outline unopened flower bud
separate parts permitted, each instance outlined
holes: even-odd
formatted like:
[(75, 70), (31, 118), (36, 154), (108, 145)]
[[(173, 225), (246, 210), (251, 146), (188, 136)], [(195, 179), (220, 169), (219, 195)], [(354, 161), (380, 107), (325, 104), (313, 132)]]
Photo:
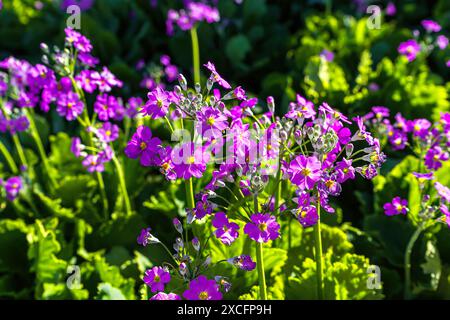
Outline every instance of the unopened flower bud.
[(178, 80), (180, 85), (184, 92), (185, 91), (187, 90), (187, 82), (185, 77), (181, 74), (178, 75)]
[(173, 224), (176, 230), (181, 234), (183, 233), (183, 228), (181, 223), (179, 219), (178, 218), (174, 218), (173, 220)]
[(200, 250), (200, 243), (197, 237), (194, 237), (192, 240), (192, 244), (195, 250), (198, 251)]
[(353, 154), (354, 146), (353, 144), (347, 144), (345, 148), (345, 150), (347, 158), (348, 158)]
[(201, 87), (200, 83), (196, 83), (195, 86), (195, 91), (199, 94), (201, 91)]
[(275, 110), (275, 105), (274, 98), (272, 96), (268, 96), (270, 97), (267, 97), (267, 103), (269, 111), (273, 114), (274, 114)]

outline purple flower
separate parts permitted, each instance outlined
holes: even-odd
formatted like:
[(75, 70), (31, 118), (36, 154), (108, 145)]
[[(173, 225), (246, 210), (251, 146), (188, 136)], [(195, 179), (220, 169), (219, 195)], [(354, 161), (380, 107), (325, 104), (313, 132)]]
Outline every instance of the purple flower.
[(175, 166), (175, 170), (179, 178), (188, 179), (192, 177), (201, 178), (203, 173), (206, 169), (206, 165), (210, 158), (209, 154), (205, 151), (205, 147), (200, 145), (196, 145), (192, 142), (187, 142), (179, 146), (175, 147), (172, 152), (172, 159)]
[(181, 297), (178, 295), (174, 293), (171, 293), (167, 294), (163, 292), (159, 292), (150, 298), (149, 300), (181, 300)]
[(85, 91), (89, 93), (93, 93), (96, 89), (97, 87), (97, 82), (98, 82), (100, 78), (100, 74), (98, 72), (94, 71), (86, 70), (82, 70), (75, 78), (75, 79), (80, 87)]
[(441, 147), (440, 146), (436, 146), (431, 148), (427, 151), (427, 152), (424, 159), (425, 159), (425, 165), (428, 170), (437, 170), (442, 167), (442, 161), (445, 161), (449, 159), (449, 155), (447, 152), (443, 151)]
[(151, 234), (151, 228), (149, 227), (141, 230), (141, 232), (138, 237), (137, 239), (137, 243), (145, 247), (146, 246), (149, 244), (156, 244), (161, 242), (155, 237)]
[(355, 179), (355, 170), (353, 166), (352, 168), (352, 160), (348, 160), (344, 157), (342, 160), (336, 163), (336, 168), (337, 182), (342, 183), (350, 179), (352, 180)]
[(395, 4), (393, 2), (389, 2), (387, 5), (386, 10), (386, 15), (389, 16), (394, 16), (396, 14), (397, 10)]
[(70, 6), (75, 5), (79, 7), (81, 9), (79, 10), (85, 11), (91, 8), (94, 4), (94, 0), (63, 0), (61, 3), (61, 7), (64, 11), (65, 10)]
[(85, 53), (89, 53), (92, 49), (93, 48), (89, 40), (78, 32), (70, 28), (66, 28), (65, 30), (66, 38), (66, 42), (73, 45), (78, 51)]
[(303, 206), (305, 207), (300, 207), (297, 211), (297, 218), (301, 225), (305, 228), (312, 226), (316, 224), (319, 218), (316, 207), (312, 206)]
[(119, 127), (116, 125), (109, 122), (105, 122), (99, 130), (98, 128), (98, 135), (100, 139), (104, 142), (108, 143), (116, 140), (119, 136)]
[(409, 211), (408, 206), (408, 201), (399, 197), (395, 197), (392, 201), (392, 202), (384, 204), (384, 206), (383, 207), (387, 216), (391, 216), (400, 214), (404, 214), (404, 215)]
[(146, 271), (143, 280), (150, 288), (152, 292), (164, 291), (164, 288), (165, 284), (169, 283), (171, 279), (170, 274), (170, 273), (163, 268), (161, 267), (156, 266), (151, 269), (147, 270)]
[(326, 61), (331, 62), (334, 60), (334, 53), (331, 51), (325, 49), (320, 53), (320, 57), (324, 58)]
[(98, 155), (88, 155), (82, 162), (83, 166), (87, 167), (88, 172), (103, 172), (104, 170), (104, 165), (102, 161)]
[(288, 170), (292, 183), (299, 186), (300, 190), (313, 189), (316, 182), (320, 180), (321, 174), (321, 164), (319, 160), (315, 156), (307, 157), (299, 154), (290, 164)]
[(94, 67), (99, 63), (99, 59), (95, 57), (88, 53), (83, 52), (79, 52), (78, 56), (77, 57), (80, 62), (84, 65), (88, 67)]
[(408, 143), (408, 138), (406, 134), (402, 131), (398, 130), (392, 130), (394, 131), (388, 133), (389, 139), (389, 141), (392, 146), (394, 150), (403, 150), (406, 146), (407, 141)]
[(408, 121), (408, 130), (413, 133), (413, 135), (422, 138), (420, 139), (425, 139), (429, 132), (429, 128), (431, 127), (431, 122), (426, 119), (416, 119), (412, 121)]
[(234, 266), (242, 270), (247, 271), (251, 271), (255, 269), (256, 265), (256, 264), (249, 255), (241, 255), (228, 259), (227, 261)]
[(436, 43), (441, 50), (443, 50), (447, 47), (449, 43), (449, 39), (445, 36), (443, 35), (439, 35), (437, 38)]
[(116, 109), (118, 108), (119, 104), (119, 103), (116, 97), (103, 93), (103, 94), (98, 95), (95, 103), (94, 104), (94, 111), (98, 114), (98, 118), (103, 121), (107, 121), (110, 119), (114, 118), (116, 114)]
[(227, 117), (218, 110), (211, 107), (207, 107), (198, 112), (197, 113), (197, 118), (199, 122), (197, 129), (203, 135), (206, 131), (210, 130), (209, 132), (219, 131), (220, 132), (224, 130), (228, 127)]
[(96, 82), (98, 89), (102, 92), (108, 92), (112, 90), (112, 87), (122, 87), (123, 83), (115, 77), (115, 75), (111, 73), (107, 67), (103, 67), (103, 69), (101, 73), (100, 72), (100, 77)]
[(418, 180), (424, 182), (422, 181), (433, 180), (434, 178), (434, 174), (432, 172), (428, 173), (420, 173), (414, 172), (412, 173)]
[(276, 217), (269, 214), (254, 213), (251, 217), (251, 222), (247, 223), (244, 228), (244, 231), (251, 239), (260, 243), (266, 242), (277, 239), (280, 235), (279, 231), (280, 227), (276, 220)]
[(167, 112), (168, 112), (170, 103), (168, 93), (159, 87), (158, 86), (155, 90), (151, 91), (148, 95), (148, 99), (147, 103), (143, 106), (142, 110), (142, 114), (150, 116), (154, 119), (160, 118), (166, 116)]
[(400, 44), (398, 48), (398, 52), (402, 55), (406, 56), (409, 62), (413, 61), (414, 60), (421, 49), (419, 44), (413, 39), (411, 39), (401, 43)]
[(230, 89), (231, 87), (229, 83), (220, 76), (218, 72), (217, 72), (214, 64), (208, 61), (208, 63), (204, 65), (210, 72), (211, 70), (211, 75), (210, 79), (214, 82), (216, 82), (221, 86), (226, 89)]
[(66, 120), (71, 121), (75, 120), (83, 111), (84, 105), (80, 100), (76, 93), (70, 91), (66, 94), (60, 94), (57, 102), (57, 106), (56, 110), (60, 116), (66, 117)]
[(19, 193), (22, 188), (22, 181), (20, 177), (12, 177), (5, 181), (4, 183), (4, 187), (6, 192), (6, 196), (9, 201), (13, 201), (18, 197)]
[(440, 197), (447, 202), (450, 203), (450, 189), (447, 187), (438, 182), (435, 182), (435, 187)]
[(425, 30), (426, 30), (429, 32), (438, 32), (441, 30), (441, 26), (436, 22), (432, 20), (422, 20), (421, 23)]
[(219, 286), (215, 280), (208, 280), (206, 276), (200, 275), (199, 277), (193, 280), (189, 284), (189, 288), (183, 294), (184, 298), (188, 300), (222, 300), (222, 294), (219, 290)]
[(71, 147), (70, 149), (73, 154), (77, 157), (80, 157), (81, 155), (82, 150), (84, 149), (84, 145), (81, 143), (81, 139), (78, 137), (74, 137), (73, 139), (72, 137)]
[(225, 245), (230, 245), (238, 238), (239, 234), (238, 229), (239, 231), (239, 225), (235, 223), (230, 223), (227, 217), (224, 212), (219, 212), (215, 214), (215, 215), (212, 221), (212, 225), (217, 229), (214, 233), (217, 238)]
[(141, 165), (146, 166), (150, 166), (155, 163), (159, 148), (162, 143), (159, 138), (152, 138), (152, 133), (149, 127), (143, 126), (139, 126), (136, 132), (128, 143), (124, 151), (127, 157), (134, 159), (140, 157), (140, 161)]

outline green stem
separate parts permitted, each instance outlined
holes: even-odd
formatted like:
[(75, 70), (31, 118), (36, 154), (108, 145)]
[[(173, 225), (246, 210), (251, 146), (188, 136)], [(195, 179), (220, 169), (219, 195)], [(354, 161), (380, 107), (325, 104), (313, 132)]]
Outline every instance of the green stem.
[[(259, 242), (257, 242), (256, 253), (257, 266), (259, 283), (260, 295), (260, 299), (263, 300), (267, 300), (267, 293), (265, 275), (264, 267), (263, 252), (263, 244)], [(259, 211), (258, 198), (256, 193), (254, 196), (254, 212), (256, 213)]]
[(190, 30), (190, 31), (192, 46), (193, 62), (194, 78), (194, 82), (196, 83), (200, 83), (200, 60), (199, 43), (198, 39), (197, 30), (195, 26)]
[(411, 291), (410, 293), (411, 285), (411, 256), (413, 247), (423, 229), (423, 225), (419, 225), (419, 226), (413, 234), (410, 239), (407, 245), (407, 247), (405, 253), (404, 262), (405, 280), (404, 295), (404, 299), (406, 300), (411, 298)]
[(274, 206), (275, 210), (274, 211), (274, 215), (276, 216), (278, 215), (280, 211), (279, 209), (280, 205), (280, 201), (282, 190), (281, 176), (282, 174), (281, 165), (281, 161), (279, 161), (278, 168), (278, 170), (275, 183), (276, 183), (275, 198), (275, 202)]
[(121, 187), (122, 195), (124, 199), (125, 207), (127, 215), (127, 216), (131, 216), (132, 214), (131, 204), (127, 190), (126, 183), (124, 176), (123, 168), (121, 164), (115, 155), (113, 155), (112, 159), (115, 165), (118, 174), (120, 187)]
[(317, 296), (319, 300), (323, 300), (323, 267), (322, 260), (323, 262), (322, 253), (322, 242), (321, 238), (320, 215), (320, 197), (318, 197), (317, 208), (318, 219), (316, 225), (314, 225), (315, 248), (316, 271), (317, 285)]
[(193, 189), (193, 185), (192, 178), (185, 180), (186, 196), (187, 200), (188, 208), (192, 209), (195, 208), (194, 193)]
[(49, 179), (50, 183), (52, 189), (56, 187), (56, 183), (52, 175), (51, 174), (50, 167), (46, 153), (36, 125), (34, 119), (34, 114), (33, 109), (26, 109), (27, 114), (30, 124), (31, 134), (36, 145), (39, 153), (46, 172)]
[(9, 151), (6, 147), (2, 142), (0, 139), (0, 151), (8, 164), (13, 174), (17, 174), (19, 171)]
[[(21, 144), (17, 133), (13, 133), (15, 134), (11, 134), (14, 145), (18, 154), (21, 165), (27, 168), (28, 170), (28, 164), (23, 148)], [(3, 102), (1, 100), (0, 102), (0, 106), (6, 120), (10, 120), (10, 116), (9, 115), (4, 108)]]
[[(89, 116), (87, 108), (87, 103), (84, 94), (83, 90), (80, 89), (73, 76), (70, 76), (71, 81), (74, 88), (76, 92), (84, 104), (82, 115), (83, 119), (82, 125), (86, 127), (91, 126), (91, 122)], [(96, 173), (96, 177), (101, 197), (103, 205), (103, 212), (106, 220), (108, 218), (109, 206), (106, 193), (104, 182), (103, 178), (101, 173), (97, 171)], [(89, 130), (88, 135), (88, 142), (90, 147), (94, 149), (93, 134), (92, 130)]]

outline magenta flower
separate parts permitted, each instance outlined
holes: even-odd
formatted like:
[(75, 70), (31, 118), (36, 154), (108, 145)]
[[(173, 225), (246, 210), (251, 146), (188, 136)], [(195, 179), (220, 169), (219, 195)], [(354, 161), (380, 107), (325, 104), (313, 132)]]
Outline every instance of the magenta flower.
[(81, 139), (78, 137), (74, 137), (73, 139), (72, 137), (71, 147), (70, 149), (73, 154), (77, 157), (80, 157), (82, 152), (84, 148), (84, 146), (81, 142)]
[(218, 110), (211, 107), (207, 107), (198, 112), (197, 113), (197, 118), (199, 122), (197, 128), (199, 133), (203, 134), (209, 130), (211, 130), (210, 132), (218, 131), (220, 132), (224, 130), (228, 127), (228, 121), (227, 117)]
[(147, 270), (146, 271), (143, 280), (150, 288), (152, 292), (164, 291), (164, 288), (165, 284), (169, 283), (171, 279), (170, 274), (170, 273), (163, 268), (161, 267), (156, 266), (151, 269)]
[(80, 100), (76, 93), (70, 91), (66, 94), (61, 94), (57, 101), (57, 106), (56, 110), (60, 116), (66, 117), (66, 120), (71, 121), (75, 120), (83, 111), (84, 105)]
[(143, 126), (138, 127), (136, 132), (128, 143), (124, 151), (127, 157), (134, 159), (140, 157), (140, 161), (141, 165), (146, 166), (150, 166), (154, 164), (157, 160), (158, 151), (162, 143), (159, 138), (152, 138), (152, 133), (149, 127)]
[(217, 71), (216, 70), (215, 66), (212, 62), (208, 62), (208, 63), (204, 65), (211, 73), (211, 75), (210, 79), (214, 82), (216, 82), (221, 86), (226, 89), (230, 89), (231, 87), (229, 83), (221, 77)]
[(429, 129), (431, 126), (431, 122), (426, 119), (414, 119), (416, 120), (406, 122), (408, 123), (408, 130), (413, 133), (413, 135), (422, 138), (420, 139), (425, 139), (426, 137), (429, 133)]
[(280, 235), (279, 231), (280, 227), (276, 220), (276, 217), (269, 214), (254, 213), (251, 217), (251, 222), (247, 223), (244, 228), (244, 232), (249, 236), (249, 238), (260, 243), (266, 242), (277, 239)]
[(291, 162), (288, 169), (288, 173), (291, 178), (292, 183), (299, 186), (300, 190), (313, 189), (316, 182), (320, 180), (321, 174), (321, 164), (319, 160), (315, 156), (307, 157), (299, 155)]
[(394, 130), (388, 134), (389, 138), (389, 141), (392, 146), (394, 150), (402, 150), (405, 148), (408, 141), (408, 139), (407, 134), (402, 131), (398, 130)]
[(98, 95), (95, 103), (94, 104), (94, 111), (98, 114), (98, 118), (103, 121), (107, 121), (114, 118), (116, 114), (116, 109), (118, 108), (119, 104), (119, 103), (116, 97), (103, 93), (103, 94)]
[(104, 170), (104, 165), (102, 161), (98, 155), (88, 155), (82, 162), (83, 166), (87, 167), (88, 172), (103, 172)]
[(115, 141), (119, 136), (119, 127), (116, 125), (109, 122), (105, 122), (99, 130), (98, 128), (98, 135), (101, 140), (107, 143)]
[(13, 201), (16, 199), (20, 192), (22, 188), (22, 181), (20, 177), (12, 177), (5, 181), (4, 183), (4, 187), (6, 192), (6, 196), (9, 201)]
[(334, 60), (334, 53), (331, 51), (325, 49), (320, 53), (320, 57), (321, 57), (326, 60), (326, 61), (331, 62)]
[(251, 271), (255, 269), (256, 265), (256, 264), (249, 255), (240, 255), (235, 257), (234, 257), (227, 260), (227, 262), (240, 269), (246, 271)]
[(447, 187), (438, 182), (435, 182), (435, 187), (440, 197), (447, 202), (450, 203), (450, 189)]
[(421, 23), (425, 30), (426, 30), (429, 32), (438, 32), (441, 30), (441, 26), (436, 22), (432, 20), (422, 20)]
[(149, 226), (148, 228), (142, 229), (137, 239), (137, 243), (145, 247), (146, 246), (149, 244), (156, 244), (161, 242), (155, 237), (151, 234), (151, 229)]
[(100, 92), (107, 92), (111, 91), (113, 87), (122, 87), (123, 83), (115, 77), (115, 75), (111, 73), (107, 67), (103, 67), (103, 69), (101, 73), (100, 74), (100, 78), (96, 83)]
[(387, 5), (386, 10), (386, 15), (389, 16), (394, 16), (396, 14), (397, 10), (395, 4), (393, 2), (389, 2)]
[(440, 49), (440, 50), (444, 50), (448, 45), (449, 44), (449, 40), (446, 36), (442, 35), (439, 35), (436, 40), (436, 43)]
[(434, 174), (432, 172), (428, 173), (421, 173), (413, 172), (412, 174), (420, 181), (434, 180)]
[(206, 152), (204, 147), (200, 145), (196, 145), (192, 142), (188, 142), (174, 148), (172, 152), (172, 158), (175, 168), (176, 173), (179, 178), (188, 179), (192, 177), (201, 178), (203, 173), (206, 169), (206, 165), (210, 158), (209, 154)]
[(174, 293), (171, 293), (167, 294), (163, 292), (159, 292), (150, 298), (149, 300), (181, 300), (181, 297), (178, 295)]
[(306, 206), (298, 209), (297, 212), (298, 215), (297, 218), (301, 225), (305, 228), (312, 226), (316, 224), (319, 218), (316, 207), (312, 206)]
[(217, 238), (225, 245), (230, 245), (238, 238), (239, 234), (238, 229), (239, 231), (239, 225), (235, 223), (230, 223), (225, 213), (223, 212), (219, 212), (215, 214), (215, 215), (212, 221), (212, 225), (217, 229), (214, 233)]
[(96, 90), (97, 86), (97, 82), (98, 82), (100, 78), (100, 74), (98, 72), (89, 70), (82, 70), (75, 78), (75, 79), (80, 87), (85, 91), (89, 93), (93, 93)]
[(408, 206), (408, 201), (399, 197), (395, 197), (392, 201), (392, 202), (384, 204), (384, 206), (383, 207), (387, 216), (391, 216), (400, 214), (404, 214), (404, 215), (409, 211)]
[(189, 288), (183, 294), (184, 298), (188, 300), (222, 300), (222, 294), (219, 290), (219, 286), (215, 280), (208, 280), (206, 276), (200, 275), (199, 277), (193, 280), (189, 284)]
[(170, 103), (168, 93), (159, 87), (149, 93), (148, 94), (148, 101), (143, 107), (141, 112), (145, 115), (151, 116), (153, 120), (154, 119), (165, 117), (168, 111)]
[(437, 146), (430, 148), (427, 152), (424, 159), (425, 161), (425, 165), (428, 170), (437, 170), (442, 167), (442, 163), (443, 161), (447, 161), (449, 158), (449, 154), (443, 150), (440, 146)]
[(66, 28), (65, 30), (66, 38), (66, 42), (74, 46), (78, 51), (86, 53), (89, 53), (92, 49), (93, 48), (89, 40), (78, 32), (70, 28)]
[(401, 43), (400, 44), (398, 48), (398, 52), (402, 55), (406, 56), (409, 62), (410, 62), (416, 59), (418, 53), (420, 52), (421, 48), (419, 44), (413, 39), (411, 39)]

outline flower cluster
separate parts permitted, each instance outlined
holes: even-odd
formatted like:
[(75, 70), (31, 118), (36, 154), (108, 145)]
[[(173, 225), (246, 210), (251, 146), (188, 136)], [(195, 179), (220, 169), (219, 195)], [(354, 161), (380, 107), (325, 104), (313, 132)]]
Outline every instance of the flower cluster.
[(220, 15), (218, 9), (214, 7), (208, 5), (201, 2), (187, 1), (186, 5), (184, 9), (178, 11), (171, 9), (168, 11), (166, 23), (166, 30), (168, 35), (173, 35), (174, 31), (174, 25), (177, 25), (181, 30), (186, 31), (192, 29), (196, 23), (204, 21), (210, 24), (220, 21)]
[[(171, 257), (175, 264), (167, 263), (163, 267), (155, 266), (145, 272), (143, 280), (149, 287), (152, 293), (156, 293), (149, 300), (180, 300), (181, 296), (172, 292), (168, 293), (163, 292), (171, 285), (172, 278), (177, 278), (188, 284), (182, 295), (186, 300), (222, 300), (223, 294), (231, 290), (231, 285), (225, 277), (217, 276), (213, 279), (208, 279), (204, 274), (212, 265), (211, 256), (204, 256), (205, 249), (200, 244), (199, 240), (194, 237), (189, 244), (186, 239), (187, 233), (184, 235), (184, 229), (179, 220), (175, 217), (173, 224), (180, 237), (176, 239), (173, 245), (174, 253), (158, 239), (152, 234), (150, 228), (143, 229), (137, 240), (140, 245), (146, 246), (150, 244), (161, 244)], [(230, 258), (227, 262), (241, 270), (250, 271), (254, 269), (256, 265), (249, 256), (244, 255)], [(218, 216), (218, 220), (227, 218)]]
[(414, 61), (418, 55), (422, 52), (425, 54), (429, 54), (436, 46), (441, 50), (446, 49), (449, 43), (449, 39), (443, 34), (437, 35), (435, 34), (441, 31), (441, 26), (436, 22), (432, 20), (423, 20), (421, 24), (426, 33), (422, 40), (420, 37), (420, 31), (416, 30), (413, 32), (414, 38), (401, 43), (398, 48), (399, 53), (407, 58), (409, 62)]
[[(204, 66), (210, 73), (204, 88), (198, 83), (193, 89), (188, 88), (185, 76), (179, 75), (179, 83), (172, 91), (158, 87), (148, 93), (148, 99), (140, 111), (144, 116), (164, 120), (174, 139), (181, 142), (174, 145), (166, 145), (161, 139), (154, 137), (149, 127), (140, 126), (128, 143), (124, 153), (130, 158), (138, 159), (142, 165), (158, 167), (167, 180), (176, 180), (207, 179), (203, 190), (194, 196), (192, 206), (186, 209), (188, 226), (199, 221), (206, 222), (210, 221), (214, 237), (223, 245), (232, 246), (242, 232), (259, 245), (278, 239), (281, 235), (279, 220), (281, 214), (293, 214), (304, 228), (318, 223), (320, 208), (330, 213), (335, 212), (330, 203), (330, 197), (339, 195), (345, 182), (356, 178), (357, 173), (368, 180), (377, 175), (378, 169), (385, 160), (385, 155), (381, 152), (379, 140), (367, 131), (362, 118), (355, 118), (355, 124), (343, 114), (323, 102), (317, 109), (313, 103), (298, 95), (296, 101), (290, 104), (288, 112), (282, 117), (275, 115), (275, 103), (273, 97), (268, 97), (266, 104), (268, 111), (257, 117), (253, 111), (258, 103), (258, 98), (250, 97), (241, 86), (233, 88), (219, 73), (213, 63), (209, 62)], [(174, 258), (179, 267), (175, 272), (190, 282), (190, 288), (182, 297), (203, 299), (219, 297), (213, 280), (199, 277), (203, 260), (193, 264), (186, 252), (185, 238), (181, 236), (173, 246), (177, 252)], [(243, 270), (254, 270), (255, 264), (247, 254), (227, 259), (229, 263)], [(284, 194), (284, 202), (273, 193), (273, 186), (280, 184), (285, 180), (295, 189), (295, 194)], [(139, 239), (139, 243), (155, 242), (148, 230), (144, 230)], [(184, 230), (177, 219), (173, 225), (182, 236)], [(230, 197), (240, 204), (236, 209), (228, 210), (233, 204), (229, 201)], [(199, 250), (199, 242), (191, 244), (194, 250)], [(358, 128), (354, 134), (351, 130), (353, 124)], [(220, 88), (228, 90), (224, 95)]]
[(140, 84), (141, 87), (148, 90), (153, 90), (157, 87), (164, 89), (166, 85), (165, 82), (170, 83), (176, 81), (179, 73), (177, 66), (171, 63), (171, 58), (167, 55), (162, 55), (160, 58), (160, 64), (151, 63), (148, 65), (145, 64), (144, 60), (139, 60), (136, 66), (136, 70), (145, 72), (143, 78)]

